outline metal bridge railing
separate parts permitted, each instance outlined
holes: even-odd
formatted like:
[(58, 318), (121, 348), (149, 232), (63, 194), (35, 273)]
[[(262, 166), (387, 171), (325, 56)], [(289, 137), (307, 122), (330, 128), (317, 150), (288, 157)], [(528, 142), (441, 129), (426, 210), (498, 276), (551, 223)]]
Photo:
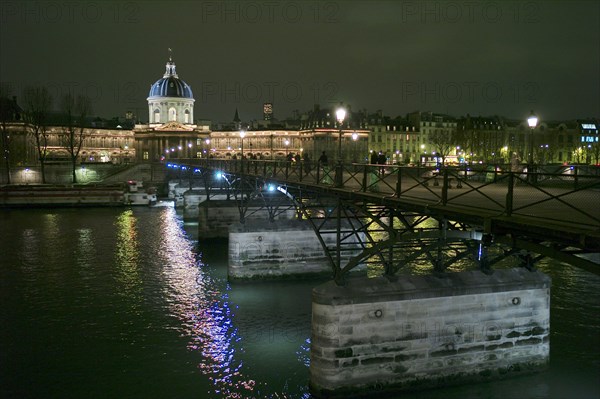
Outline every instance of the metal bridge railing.
[(429, 204), (484, 210), (499, 215), (533, 217), (600, 228), (600, 168), (590, 169), (592, 173), (583, 174), (576, 168), (565, 168), (561, 173), (537, 171), (528, 173), (505, 171), (495, 167), (410, 167), (390, 165), (356, 164), (335, 164), (321, 165), (315, 162), (291, 162), (283, 160), (184, 160), (188, 164), (284, 182), (299, 182), (307, 184), (408, 200), (415, 200)]

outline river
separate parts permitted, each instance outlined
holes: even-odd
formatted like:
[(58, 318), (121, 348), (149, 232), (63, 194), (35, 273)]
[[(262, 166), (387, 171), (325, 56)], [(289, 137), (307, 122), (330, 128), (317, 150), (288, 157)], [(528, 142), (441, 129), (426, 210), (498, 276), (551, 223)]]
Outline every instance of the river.
[[(207, 242), (198, 240), (197, 225), (185, 224), (172, 206), (164, 207), (0, 210), (0, 398), (310, 398), (308, 391), (311, 303), (310, 291), (319, 281), (227, 283), (227, 241), (221, 240)], [(600, 398), (600, 277), (552, 260), (544, 260), (538, 267), (553, 279), (551, 303), (551, 362), (547, 371), (520, 378), (397, 395), (403, 398)]]

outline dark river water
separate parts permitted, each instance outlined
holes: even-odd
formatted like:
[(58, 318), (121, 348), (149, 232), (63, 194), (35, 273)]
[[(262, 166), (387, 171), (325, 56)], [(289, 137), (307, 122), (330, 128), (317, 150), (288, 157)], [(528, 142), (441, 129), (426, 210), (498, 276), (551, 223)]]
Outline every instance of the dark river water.
[[(320, 281), (266, 282), (231, 284), (227, 282), (227, 241), (198, 242), (196, 225), (185, 225), (173, 207), (120, 208), (0, 210), (0, 398), (310, 398), (308, 391), (311, 304), (310, 291)], [(403, 398), (600, 398), (600, 277), (554, 261), (545, 261), (538, 267), (552, 277), (551, 320), (551, 362), (548, 370), (534, 375), (507, 380), (398, 395)]]

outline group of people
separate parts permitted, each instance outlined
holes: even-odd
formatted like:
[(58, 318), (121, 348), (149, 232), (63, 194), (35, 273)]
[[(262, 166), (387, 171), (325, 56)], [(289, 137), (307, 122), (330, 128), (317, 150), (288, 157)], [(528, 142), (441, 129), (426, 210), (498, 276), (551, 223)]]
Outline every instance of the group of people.
[[(381, 151), (377, 152), (373, 151), (371, 154), (370, 160), (370, 164), (376, 165), (375, 164), (383, 165), (387, 164), (387, 158), (388, 160), (387, 154)], [(383, 176), (385, 173), (385, 169), (383, 166), (379, 167), (379, 174)]]

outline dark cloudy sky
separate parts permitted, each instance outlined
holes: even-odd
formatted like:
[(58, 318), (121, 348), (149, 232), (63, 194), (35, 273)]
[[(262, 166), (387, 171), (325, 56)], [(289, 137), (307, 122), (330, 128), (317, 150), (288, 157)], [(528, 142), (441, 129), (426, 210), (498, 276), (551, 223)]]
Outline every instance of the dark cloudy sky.
[(294, 110), (305, 111), (315, 104), (348, 103), (353, 109), (382, 110), (393, 117), (417, 110), (449, 113), (455, 115), (502, 115), (520, 119), (533, 109), (545, 120), (600, 116), (600, 1), (226, 1), (42, 1), (0, 0), (0, 79), (11, 84), (16, 95), (28, 84), (46, 84), (57, 97), (68, 90), (88, 94), (93, 100), (95, 113), (105, 118), (123, 114), (130, 109), (147, 121), (146, 99), (150, 85), (162, 76), (171, 47), (179, 76), (193, 87), (196, 117), (229, 122), (237, 107), (243, 120), (260, 118), (263, 102), (273, 102), (276, 117), (286, 117)]

